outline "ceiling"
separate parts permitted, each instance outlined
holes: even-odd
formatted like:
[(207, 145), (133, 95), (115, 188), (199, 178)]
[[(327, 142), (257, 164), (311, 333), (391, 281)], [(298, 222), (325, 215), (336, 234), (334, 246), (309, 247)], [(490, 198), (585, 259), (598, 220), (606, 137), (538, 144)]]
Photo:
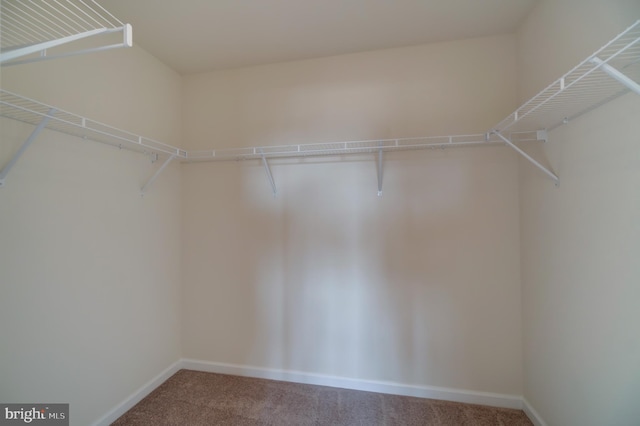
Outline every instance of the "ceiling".
[(101, 4), (123, 22), (132, 24), (134, 42), (180, 73), (187, 74), (222, 69), (326, 56), (513, 32), (533, 6), (536, 0), (179, 0), (100, 0)]

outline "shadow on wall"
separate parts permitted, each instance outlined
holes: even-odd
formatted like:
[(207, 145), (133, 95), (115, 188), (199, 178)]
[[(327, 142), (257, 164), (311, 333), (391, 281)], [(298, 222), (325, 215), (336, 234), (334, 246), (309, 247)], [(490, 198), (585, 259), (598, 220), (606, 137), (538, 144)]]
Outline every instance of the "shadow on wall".
[(233, 214), (237, 227), (245, 229), (235, 236), (243, 251), (244, 267), (238, 271), (237, 286), (227, 294), (220, 294), (222, 308), (229, 316), (225, 324), (243, 324), (235, 330), (234, 349), (227, 354), (228, 362), (354, 378), (481, 389), (482, 374), (490, 375), (495, 371), (476, 359), (500, 348), (487, 321), (513, 322), (511, 317), (496, 315), (496, 284), (502, 278), (494, 276), (506, 247), (497, 247), (491, 217), (504, 205), (486, 205), (492, 177), (482, 178), (483, 166), (474, 166), (469, 150), (393, 154), (385, 162), (385, 196), (377, 198), (375, 161), (348, 161), (275, 162), (271, 165), (280, 191), (274, 200), (264, 173), (256, 164), (242, 164), (243, 195)]

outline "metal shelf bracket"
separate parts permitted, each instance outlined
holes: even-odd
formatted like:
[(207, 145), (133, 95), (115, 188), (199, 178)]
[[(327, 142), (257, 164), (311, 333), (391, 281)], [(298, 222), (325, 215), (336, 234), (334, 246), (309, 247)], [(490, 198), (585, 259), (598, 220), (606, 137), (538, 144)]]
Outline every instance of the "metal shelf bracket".
[(548, 133), (546, 129), (544, 129), (536, 131), (536, 139), (538, 140), (546, 143), (548, 140)]
[(170, 155), (167, 159), (155, 172), (149, 179), (145, 185), (141, 188), (141, 196), (145, 196), (144, 195), (148, 189), (157, 178), (160, 174), (171, 162), (176, 156), (174, 155)]
[(640, 95), (640, 85), (626, 75), (604, 61), (597, 57), (593, 57), (590, 62), (600, 66), (601, 69), (610, 76), (631, 90)]
[(50, 108), (46, 116), (44, 116), (40, 122), (20, 147), (9, 162), (0, 170), (0, 187), (3, 187), (5, 184), (5, 178), (16, 163), (45, 127), (56, 111), (54, 108)]
[(530, 156), (517, 146), (510, 140), (504, 136), (499, 132), (499, 131), (495, 130), (491, 132), (497, 136), (522, 156), (552, 179), (557, 187), (559, 184), (559, 178), (555, 174), (550, 171), (537, 161)]
[(378, 194), (377, 192), (378, 198), (382, 196), (383, 174), (383, 154), (382, 143), (381, 146), (378, 151), (377, 178), (378, 176)]
[(275, 198), (277, 194), (277, 190), (275, 182), (270, 168), (268, 162), (264, 153), (262, 153), (262, 157), (261, 158), (267, 177), (272, 188), (272, 190), (274, 198)]
[[(113, 29), (97, 29), (33, 45), (10, 50), (4, 53), (0, 54), (0, 65), (5, 66), (18, 65), (50, 59), (54, 59), (84, 54), (124, 47), (132, 47), (132, 28), (130, 24), (126, 24), (125, 26)], [(112, 33), (121, 31), (123, 35), (123, 43), (117, 43), (52, 55), (48, 55), (48, 50), (55, 47), (71, 43), (75, 41), (95, 36)], [(39, 56), (21, 60), (14, 59), (29, 55), (39, 52)]]
[[(30, 1), (0, 1), (0, 66), (9, 66), (106, 50), (123, 47), (132, 47), (132, 26), (121, 22), (94, 0), (43, 0), (38, 2)], [(79, 40), (91, 40), (90, 47), (85, 44), (76, 45)], [(109, 34), (122, 35), (119, 40)]]

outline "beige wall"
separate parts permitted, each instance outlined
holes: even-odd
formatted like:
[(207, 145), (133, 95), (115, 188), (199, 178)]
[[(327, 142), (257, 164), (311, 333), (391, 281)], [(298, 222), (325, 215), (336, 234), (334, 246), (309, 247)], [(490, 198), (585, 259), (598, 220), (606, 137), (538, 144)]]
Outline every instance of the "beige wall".
[[(0, 192), (0, 336), (3, 342), (0, 369), (0, 401), (71, 401), (73, 424), (90, 424), (182, 355), (190, 358), (358, 378), (523, 395), (550, 425), (631, 424), (640, 416), (633, 397), (638, 394), (640, 346), (633, 326), (640, 322), (637, 305), (640, 247), (637, 138), (638, 97), (628, 95), (551, 133), (551, 141), (534, 154), (546, 157), (562, 181), (559, 188), (505, 147), (393, 153), (385, 156), (383, 197), (377, 197), (374, 156), (272, 161), (272, 170), (280, 192), (275, 200), (259, 162), (171, 165), (142, 200), (137, 190), (154, 169), (145, 156), (45, 131), (14, 168)], [(482, 132), (512, 111), (518, 102), (534, 94), (640, 16), (637, 1), (540, 1), (515, 36), (502, 36), (216, 72), (181, 78), (138, 48), (2, 69), (2, 87), (161, 141), (192, 149)], [(0, 123), (0, 164), (4, 164), (33, 127), (4, 119)]]
[[(180, 237), (181, 217), (179, 165), (169, 168), (143, 200), (138, 193), (141, 185), (153, 170), (146, 156), (45, 130), (12, 170), (0, 192), (0, 354), (0, 400), (4, 402), (70, 402), (72, 425), (86, 425), (95, 421), (180, 357)], [(179, 143), (181, 78), (141, 50), (134, 48), (2, 69), (2, 87), (98, 120), (171, 143)], [(34, 127), (2, 118), (1, 125), (0, 164), (4, 164)]]
[[(521, 326), (517, 168), (516, 156), (505, 147), (427, 151), (390, 154), (385, 159), (384, 196), (376, 197), (376, 170), (373, 156), (271, 162), (279, 193), (274, 200), (260, 162), (184, 164), (183, 168), (183, 352), (189, 358), (411, 384), (442, 386), (519, 395), (521, 391)], [(442, 134), (484, 131), (515, 108), (515, 39), (511, 35), (185, 76), (183, 122), (188, 149)]]
[(208, 149), (215, 147), (267, 145), (339, 141), (484, 132), (503, 116), (509, 114), (515, 105), (514, 38), (503, 36), (332, 57), (185, 76), (184, 131), (187, 149)]
[[(637, 424), (640, 414), (637, 397), (640, 393), (640, 340), (637, 335), (640, 313), (637, 302), (640, 289), (640, 229), (637, 224), (640, 213), (640, 159), (638, 152), (640, 106), (637, 95), (627, 95), (550, 133), (550, 140), (538, 155), (547, 159), (560, 178), (560, 185), (557, 189), (548, 179), (528, 164), (521, 164), (521, 210), (525, 397), (550, 426), (623, 425)], [(640, 3), (636, 1), (548, 1), (538, 3), (519, 31), (518, 46), (520, 95), (530, 96), (558, 77), (640, 17)]]

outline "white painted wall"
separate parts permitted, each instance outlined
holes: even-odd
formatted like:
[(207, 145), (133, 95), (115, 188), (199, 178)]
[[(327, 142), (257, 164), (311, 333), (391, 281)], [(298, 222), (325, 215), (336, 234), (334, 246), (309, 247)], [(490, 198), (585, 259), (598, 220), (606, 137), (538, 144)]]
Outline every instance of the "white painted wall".
[[(636, 330), (640, 248), (637, 97), (628, 95), (552, 133), (550, 142), (535, 154), (546, 156), (562, 180), (559, 188), (526, 163), (519, 166), (514, 154), (504, 147), (387, 154), (383, 198), (376, 197), (376, 174), (373, 156), (276, 161), (271, 165), (281, 193), (274, 200), (262, 168), (256, 162), (172, 165), (143, 200), (137, 190), (153, 170), (145, 157), (46, 131), (13, 170), (0, 192), (0, 355), (0, 401), (71, 401), (73, 425), (93, 422), (181, 356), (198, 359), (366, 379), (523, 395), (550, 425), (632, 424), (640, 415), (633, 398), (638, 393), (640, 345)], [(168, 143), (179, 144), (183, 135), (188, 149), (476, 132), (485, 130), (516, 107), (516, 91), (524, 101), (640, 16), (637, 1), (540, 1), (515, 37), (493, 37), (179, 77), (138, 48), (2, 69), (2, 87)], [(4, 163), (33, 127), (2, 119), (0, 161)]]
[[(153, 170), (146, 156), (45, 130), (7, 177), (6, 185), (0, 192), (0, 402), (69, 402), (72, 425), (86, 425), (94, 422), (180, 357), (180, 239), (181, 215), (179, 166), (170, 167), (142, 200), (138, 189)], [(128, 130), (171, 143), (180, 142), (181, 77), (138, 48), (134, 48), (2, 69), (2, 87)], [(34, 127), (3, 118), (0, 122), (0, 164), (4, 164)]]
[[(640, 102), (637, 95), (629, 94), (552, 132), (549, 141), (537, 155), (548, 160), (561, 179), (557, 189), (548, 179), (528, 164), (520, 164), (524, 348), (524, 396), (550, 426), (627, 425), (638, 424), (640, 413), (637, 397), (640, 393), (640, 343), (638, 298), (640, 293), (640, 228), (637, 221), (640, 216), (640, 158), (638, 154), (640, 127)], [(532, 95), (565, 72), (640, 17), (640, 2), (635, 0), (569, 1), (542, 0), (538, 3), (518, 33), (519, 86), (522, 99)]]
[[(388, 154), (384, 163), (384, 197), (377, 198), (375, 156), (273, 161), (272, 170), (280, 192), (275, 200), (259, 162), (192, 164), (183, 166), (183, 352), (188, 358), (356, 378), (514, 394), (521, 394), (521, 325), (517, 167), (516, 156), (505, 147)], [(208, 73), (184, 77), (184, 128), (187, 149), (333, 141), (485, 131), (515, 108), (515, 37), (503, 36)]]

